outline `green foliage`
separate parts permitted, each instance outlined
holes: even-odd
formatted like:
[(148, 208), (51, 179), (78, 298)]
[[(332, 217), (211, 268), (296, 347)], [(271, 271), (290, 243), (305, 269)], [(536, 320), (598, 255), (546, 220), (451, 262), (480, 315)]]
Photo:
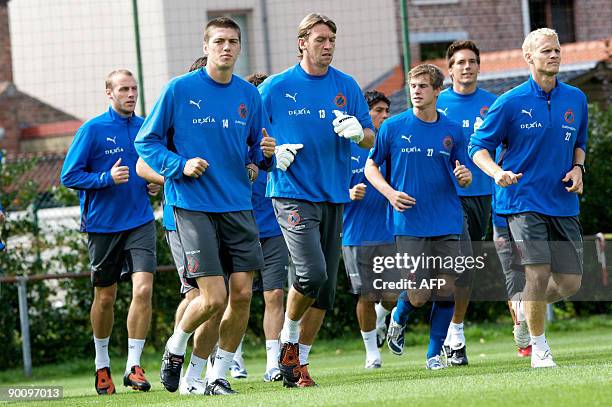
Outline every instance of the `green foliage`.
[(608, 106), (607, 110), (603, 110), (597, 104), (589, 105), (589, 138), (587, 146), (586, 163), (587, 172), (584, 181), (584, 193), (581, 198), (581, 221), (585, 234), (593, 234), (599, 232), (612, 232), (612, 207), (609, 200), (612, 194), (612, 105)]

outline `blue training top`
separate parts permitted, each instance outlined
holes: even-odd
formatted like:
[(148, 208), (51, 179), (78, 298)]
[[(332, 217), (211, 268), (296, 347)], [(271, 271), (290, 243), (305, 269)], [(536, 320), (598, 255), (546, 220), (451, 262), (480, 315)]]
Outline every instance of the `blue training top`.
[[(123, 118), (110, 107), (106, 112), (86, 122), (79, 128), (67, 153), (61, 173), (61, 183), (67, 187), (79, 190), (81, 214), (81, 232), (110, 233), (128, 230), (142, 225), (154, 219), (153, 213), (147, 193), (147, 182), (136, 174), (136, 164), (138, 156), (134, 148), (134, 139), (144, 120), (135, 115), (129, 118)], [(115, 185), (111, 175), (111, 167), (121, 158), (120, 166), (128, 166), (130, 175), (127, 183)]]
[(483, 148), (492, 153), (501, 143), (506, 147), (501, 162), (502, 169), (524, 174), (518, 183), (505, 188), (497, 188), (495, 213), (502, 215), (530, 212), (534, 212), (550, 216), (575, 216), (579, 214), (579, 200), (577, 194), (567, 192), (562, 181), (565, 175), (572, 167), (575, 148), (586, 149), (588, 115), (586, 98), (583, 92), (576, 88), (558, 81), (555, 87), (549, 94), (545, 93), (532, 78), (500, 96), (490, 109), (480, 129), (472, 136), (469, 148), (470, 157)]
[[(492, 105), (496, 98), (494, 94), (479, 88), (473, 93), (466, 95), (455, 92), (451, 86), (440, 93), (437, 102), (437, 109), (453, 121), (457, 122), (462, 127), (466, 152), (470, 138), (473, 133), (474, 125), (476, 121), (482, 121), (491, 105)], [(459, 196), (474, 196), (491, 195), (493, 191), (493, 180), (469, 159), (465, 164), (472, 173), (472, 183), (468, 186), (462, 189), (455, 180), (457, 192)]]
[[(351, 147), (351, 173), (350, 188), (362, 182), (366, 185), (366, 193), (363, 200), (355, 201), (345, 204), (343, 216), (343, 233), (342, 246), (361, 246), (393, 243), (394, 239), (390, 222), (388, 222), (388, 213), (389, 203), (385, 197), (371, 185), (365, 176), (364, 171), (369, 151), (361, 148), (353, 143)], [(386, 168), (381, 168), (381, 172), (386, 176)]]
[[(166, 204), (189, 210), (208, 212), (231, 212), (251, 209), (251, 186), (244, 166), (248, 159), (247, 144), (255, 151), (256, 162), (260, 168), (267, 170), (274, 162), (273, 158), (265, 159), (259, 146), (262, 136), (262, 128), (270, 128), (259, 94), (254, 86), (234, 75), (229, 83), (223, 84), (214, 81), (203, 68), (172, 79), (167, 85), (143, 125), (136, 139), (135, 146), (139, 154), (151, 168), (166, 178), (166, 184), (171, 186), (165, 194)], [(187, 159), (199, 157), (207, 161), (209, 166), (200, 178), (186, 177), (183, 172)], [(166, 143), (171, 134), (173, 143)]]
[(403, 212), (392, 210), (394, 236), (432, 237), (453, 234), (461, 234), (463, 226), (462, 206), (454, 186), (455, 179), (453, 172), (456, 159), (465, 164), (467, 158), (463, 142), (461, 127), (440, 113), (436, 122), (430, 123), (422, 121), (414, 115), (413, 110), (410, 109), (387, 120), (383, 123), (377, 136), (375, 145), (369, 157), (381, 168), (389, 161), (391, 171), (389, 183), (395, 190), (402, 191), (416, 199), (416, 204)]
[(350, 140), (338, 136), (334, 131), (332, 123), (335, 118), (334, 110), (339, 110), (356, 117), (364, 128), (373, 128), (367, 104), (358, 85), (352, 77), (330, 66), (326, 74), (321, 76), (308, 75), (298, 64), (281, 73), (270, 77), (260, 85), (259, 89), (271, 122), (274, 136), (278, 144), (293, 143), (300, 143), (305, 146), (298, 152), (295, 160), (286, 172), (274, 169), (267, 187), (267, 196), (274, 198), (292, 198), (316, 202), (349, 203), (350, 156)]

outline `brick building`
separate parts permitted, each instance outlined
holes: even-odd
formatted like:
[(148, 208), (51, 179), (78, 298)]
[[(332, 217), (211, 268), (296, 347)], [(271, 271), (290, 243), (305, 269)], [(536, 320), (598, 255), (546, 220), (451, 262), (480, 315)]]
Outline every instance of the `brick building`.
[(509, 0), (501, 1), (479, 0), (397, 0), (398, 27), (401, 27), (399, 10), (401, 1), (407, 2), (411, 58), (415, 62), (442, 57), (445, 49), (453, 40), (468, 39), (475, 40), (483, 52), (516, 49), (520, 47), (526, 34), (536, 28), (547, 27), (554, 28), (559, 33), (561, 44), (605, 39), (612, 37), (612, 2), (608, 0)]

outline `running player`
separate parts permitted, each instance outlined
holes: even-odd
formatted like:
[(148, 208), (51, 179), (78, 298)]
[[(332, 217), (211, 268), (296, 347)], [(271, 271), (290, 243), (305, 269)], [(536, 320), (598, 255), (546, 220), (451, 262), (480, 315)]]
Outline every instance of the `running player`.
[(354, 142), (365, 148), (370, 148), (374, 139), (373, 128), (366, 103), (358, 85), (352, 77), (330, 66), (334, 53), (336, 37), (336, 24), (322, 14), (308, 14), (298, 26), (298, 47), (300, 62), (281, 73), (270, 77), (259, 88), (272, 124), (273, 133), (281, 143), (304, 145), (293, 162), (283, 171), (278, 168), (272, 172), (267, 188), (267, 195), (272, 198), (276, 215), (295, 267), (295, 277), (288, 294), (287, 305), (281, 336), (280, 368), (285, 386), (311, 386), (315, 384), (307, 371), (308, 355), (327, 311), (333, 308), (341, 247), (342, 216), (343, 204), (349, 201), (350, 143)]
[[(507, 218), (511, 237), (516, 243), (527, 276), (522, 301), (516, 301), (515, 311), (518, 318), (524, 312), (531, 336), (532, 349), (531, 364), (533, 368), (556, 367), (544, 333), (546, 304), (563, 299), (577, 292), (580, 286), (583, 266), (582, 253), (583, 249), (581, 228), (578, 217), (579, 211), (578, 194), (582, 193), (587, 133), (588, 108), (585, 95), (578, 89), (563, 83), (556, 78), (560, 68), (561, 50), (557, 34), (553, 29), (543, 28), (530, 32), (523, 44), (523, 54), (531, 73), (529, 80), (504, 94), (494, 103), (478, 131), (472, 136), (469, 151), (475, 163), (501, 187), (496, 195), (496, 213)], [(500, 145), (505, 146), (498, 165), (489, 154)]]
[[(450, 119), (460, 124), (463, 130), (464, 141), (463, 145), (466, 149), (471, 135), (479, 126), (496, 96), (478, 87), (477, 82), (480, 65), (480, 52), (474, 41), (454, 41), (447, 49), (446, 57), (452, 86), (441, 92), (437, 102), (437, 109), (445, 114)], [(491, 210), (492, 183), (489, 177), (468, 159), (465, 165), (472, 172), (473, 180), (469, 187), (462, 188), (457, 186), (457, 192), (460, 198), (464, 215), (464, 230), (462, 234), (462, 252), (464, 256), (480, 255), (482, 251), (481, 241), (485, 238)], [(466, 342), (463, 329), (463, 323), (469, 302), (471, 285), (474, 279), (474, 268), (468, 268), (456, 281), (454, 314), (444, 344), (448, 362), (452, 365), (467, 365)]]
[(65, 186), (79, 191), (81, 211), (81, 231), (88, 233), (88, 243), (94, 298), (90, 314), (94, 337), (96, 373), (95, 387), (98, 394), (115, 394), (115, 387), (111, 377), (108, 347), (114, 319), (113, 311), (117, 290), (117, 283), (122, 280), (132, 280), (132, 299), (127, 318), (128, 342), (128, 354), (123, 385), (146, 392), (151, 388), (140, 365), (140, 359), (151, 320), (151, 299), (154, 273), (156, 269), (156, 234), (153, 215), (147, 192), (155, 193), (160, 189), (135, 175), (137, 156), (132, 143), (143, 122), (134, 112), (138, 95), (137, 81), (131, 72), (123, 69), (113, 71), (106, 77), (106, 93), (110, 101), (110, 107), (106, 112), (84, 123), (78, 130), (66, 156), (61, 175), (61, 181)]
[[(178, 235), (185, 253), (185, 268), (189, 283), (198, 284), (199, 296), (190, 302), (178, 326), (166, 345), (160, 375), (166, 390), (177, 391), (187, 341), (196, 328), (218, 313), (224, 313), (219, 328), (219, 344), (210, 380), (206, 387), (206, 394), (219, 395), (236, 393), (225, 378), (248, 322), (253, 273), (263, 267), (263, 258), (251, 209), (250, 184), (244, 168), (247, 157), (247, 145), (254, 149), (255, 162), (263, 169), (269, 169), (273, 162), (275, 142), (266, 132), (267, 118), (259, 95), (253, 86), (232, 73), (241, 48), (240, 28), (232, 19), (221, 17), (209, 21), (204, 31), (204, 52), (209, 57), (206, 67), (174, 79), (167, 85), (136, 138), (136, 149), (145, 162), (154, 170), (166, 178), (166, 204), (173, 206)], [(227, 277), (220, 259), (226, 254), (231, 261)], [(173, 135), (174, 152), (168, 149), (167, 137), (170, 131)], [(227, 307), (226, 277), (229, 281), (229, 301)]]
[[(358, 321), (366, 352), (365, 369), (381, 368), (382, 362), (377, 339), (377, 314), (375, 310), (375, 300), (381, 300), (381, 307), (393, 308), (393, 301), (382, 301), (381, 293), (376, 293), (372, 286), (373, 268), (372, 261), (375, 256), (392, 255), (395, 250), (394, 238), (387, 221), (388, 201), (377, 191), (371, 187), (364, 174), (368, 151), (352, 143), (351, 148), (351, 168), (350, 195), (351, 203), (345, 205), (343, 223), (342, 251), (351, 293), (358, 296), (356, 311)], [(390, 101), (382, 92), (371, 91), (364, 93), (376, 132), (388, 117), (389, 113)]]
[[(392, 204), (394, 233), (398, 252), (411, 257), (413, 289), (402, 293), (392, 314), (387, 338), (390, 350), (399, 356), (403, 353), (405, 325), (411, 312), (425, 304), (431, 298), (433, 302), (430, 320), (430, 342), (426, 359), (426, 369), (441, 369), (440, 353), (453, 311), (453, 296), (456, 274), (454, 265), (436, 264), (437, 278), (445, 282), (435, 287), (427, 282), (433, 275), (434, 268), (428, 259), (435, 257), (459, 259), (461, 255), (459, 239), (463, 226), (463, 219), (460, 201), (454, 187), (455, 179), (462, 188), (469, 185), (472, 177), (470, 171), (462, 163), (466, 155), (461, 127), (436, 111), (436, 102), (442, 86), (444, 77), (441, 71), (433, 65), (424, 64), (413, 68), (409, 74), (409, 87), (413, 108), (386, 121), (378, 134), (374, 148), (366, 165), (365, 173), (368, 180)], [(383, 164), (390, 167), (389, 182), (383, 176), (380, 168)], [(422, 256), (428, 264), (418, 266), (415, 259)]]

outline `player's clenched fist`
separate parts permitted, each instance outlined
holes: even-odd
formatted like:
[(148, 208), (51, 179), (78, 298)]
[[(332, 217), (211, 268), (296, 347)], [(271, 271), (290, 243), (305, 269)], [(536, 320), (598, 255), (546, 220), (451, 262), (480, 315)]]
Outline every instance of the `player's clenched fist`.
[(288, 167), (292, 164), (296, 156), (299, 149), (303, 148), (303, 144), (282, 144), (276, 148), (276, 158), (277, 168), (282, 171), (287, 171)]
[(389, 194), (387, 195), (387, 199), (388, 199), (393, 208), (400, 212), (402, 212), (407, 209), (409, 209), (416, 204), (416, 199), (403, 192), (394, 190)]
[(522, 173), (516, 174), (511, 171), (506, 171), (502, 170), (495, 172), (494, 177), (495, 183), (499, 186), (503, 187), (507, 187), (513, 184), (517, 184), (523, 174)]
[(129, 166), (121, 166), (121, 157), (115, 163), (111, 169), (110, 173), (113, 180), (115, 184), (121, 184), (129, 182)]
[(350, 199), (354, 201), (357, 200), (363, 200), (365, 196), (367, 186), (363, 183), (359, 183), (349, 190), (350, 198)]
[(260, 146), (264, 156), (267, 158), (269, 158), (273, 156), (275, 152), (276, 142), (274, 138), (269, 136), (266, 129), (264, 127), (262, 130), (263, 137), (261, 141)]
[(354, 142), (358, 144), (365, 138), (363, 128), (357, 119), (353, 116), (347, 115), (342, 112), (338, 110), (333, 111), (336, 116), (332, 123), (334, 127), (334, 131), (341, 137), (349, 139)]
[(208, 162), (200, 157), (196, 157), (188, 160), (185, 165), (183, 172), (186, 176), (195, 178), (199, 178), (209, 166)]
[(460, 164), (459, 160), (456, 160), (455, 167), (453, 171), (454, 175), (458, 182), (459, 186), (464, 187), (468, 186), (472, 181), (472, 174), (470, 170), (464, 165)]

